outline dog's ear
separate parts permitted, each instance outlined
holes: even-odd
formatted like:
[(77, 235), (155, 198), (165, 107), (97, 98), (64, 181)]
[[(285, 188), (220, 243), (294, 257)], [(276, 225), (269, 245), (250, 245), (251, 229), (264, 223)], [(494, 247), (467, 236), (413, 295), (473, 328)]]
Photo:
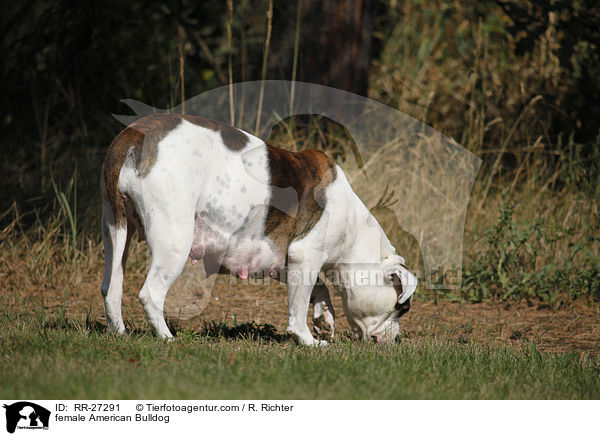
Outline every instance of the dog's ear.
[(397, 292), (398, 296), (398, 303), (403, 304), (411, 298), (415, 291), (418, 283), (417, 279), (407, 268), (402, 265), (400, 265), (398, 269), (394, 273), (394, 286)]
[(397, 292), (398, 296), (398, 303), (401, 304), (405, 303), (415, 292), (417, 285), (417, 278), (406, 268), (404, 260), (401, 256), (394, 255), (385, 259), (382, 264), (384, 274), (387, 282), (393, 285)]

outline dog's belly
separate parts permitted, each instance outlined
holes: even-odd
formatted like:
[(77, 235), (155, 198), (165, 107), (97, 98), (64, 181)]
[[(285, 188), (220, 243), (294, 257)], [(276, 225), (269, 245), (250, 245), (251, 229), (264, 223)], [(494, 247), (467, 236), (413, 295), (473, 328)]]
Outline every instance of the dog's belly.
[(207, 275), (222, 272), (228, 272), (234, 274), (240, 278), (245, 279), (251, 274), (261, 272), (267, 272), (271, 274), (283, 268), (285, 261), (285, 253), (279, 253), (270, 239), (263, 234), (265, 206), (261, 205), (252, 208), (245, 218), (232, 218), (226, 222), (216, 223), (202, 210), (196, 214), (194, 237), (190, 254), (193, 265), (202, 259)]
[(251, 274), (261, 272), (267, 272), (271, 274), (283, 268), (285, 261), (285, 255), (278, 252), (270, 241), (264, 237), (260, 238), (247, 235), (237, 235), (233, 234), (229, 236), (209, 228), (203, 226), (196, 228), (194, 239), (190, 253), (192, 264), (203, 261), (207, 275), (222, 272), (228, 272), (234, 274), (240, 278), (245, 279)]

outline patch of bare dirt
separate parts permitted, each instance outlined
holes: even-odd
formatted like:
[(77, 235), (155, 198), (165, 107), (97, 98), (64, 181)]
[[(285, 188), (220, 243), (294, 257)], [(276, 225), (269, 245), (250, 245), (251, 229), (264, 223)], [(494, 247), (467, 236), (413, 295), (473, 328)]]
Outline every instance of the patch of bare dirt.
[(408, 336), (428, 336), (454, 339), (463, 343), (473, 341), (515, 346), (532, 340), (539, 350), (545, 352), (586, 352), (595, 357), (600, 357), (600, 307), (596, 304), (590, 306), (577, 302), (564, 309), (554, 309), (542, 306), (530, 306), (524, 302), (509, 304), (488, 302), (479, 304), (440, 302), (414, 302), (412, 310), (400, 321)]
[[(568, 352), (587, 353), (591, 356), (600, 357), (600, 305), (576, 302), (563, 309), (554, 309), (542, 306), (530, 306), (524, 302), (511, 304), (487, 302), (479, 304), (424, 301), (414, 301), (411, 310), (399, 321), (406, 339), (424, 337), (453, 341), (463, 344), (473, 342), (499, 344), (518, 347), (532, 340), (541, 352)], [(179, 317), (171, 311), (170, 320), (184, 328), (198, 329), (203, 327), (205, 322), (220, 321), (230, 324), (252, 322), (273, 324), (279, 333), (284, 333), (287, 321), (287, 297), (285, 287), (277, 282), (269, 286), (253, 285), (240, 281), (233, 283), (228, 276), (219, 276), (212, 292), (200, 289), (194, 290), (194, 295), (201, 301), (196, 307), (207, 307), (196, 317)], [(34, 312), (38, 309), (43, 298), (46, 313), (62, 313), (63, 307), (68, 317), (83, 318), (89, 313), (91, 319), (105, 322), (103, 302), (100, 293), (102, 270), (89, 276), (69, 290), (65, 304), (65, 294), (57, 290), (29, 289), (2, 295), (2, 304), (10, 313)], [(128, 326), (140, 328), (145, 326), (143, 310), (137, 296), (144, 279), (143, 271), (134, 271), (126, 276), (123, 303), (123, 315)], [(340, 297), (332, 294), (336, 315), (336, 331), (338, 337), (350, 336), (350, 329), (345, 318)], [(173, 299), (175, 291), (168, 297)]]

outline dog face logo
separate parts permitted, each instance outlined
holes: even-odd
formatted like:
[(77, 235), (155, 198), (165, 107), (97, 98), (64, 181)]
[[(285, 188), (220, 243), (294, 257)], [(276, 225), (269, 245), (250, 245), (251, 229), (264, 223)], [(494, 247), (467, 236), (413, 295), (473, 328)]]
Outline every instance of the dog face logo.
[(51, 412), (48, 410), (34, 403), (22, 401), (24, 402), (17, 402), (10, 405), (2, 405), (6, 410), (6, 428), (9, 433), (14, 433), (17, 428), (22, 429), (48, 429), (50, 416)]

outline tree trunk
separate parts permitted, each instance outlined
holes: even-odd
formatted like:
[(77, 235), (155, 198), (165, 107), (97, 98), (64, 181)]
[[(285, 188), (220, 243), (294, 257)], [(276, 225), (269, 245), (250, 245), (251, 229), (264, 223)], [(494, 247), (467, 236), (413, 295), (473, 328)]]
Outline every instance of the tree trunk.
[(300, 44), (299, 80), (335, 87), (365, 96), (367, 96), (371, 58), (373, 30), (377, 1), (371, 0), (302, 0), (302, 27)]

